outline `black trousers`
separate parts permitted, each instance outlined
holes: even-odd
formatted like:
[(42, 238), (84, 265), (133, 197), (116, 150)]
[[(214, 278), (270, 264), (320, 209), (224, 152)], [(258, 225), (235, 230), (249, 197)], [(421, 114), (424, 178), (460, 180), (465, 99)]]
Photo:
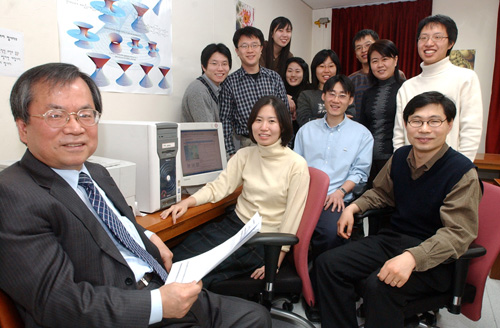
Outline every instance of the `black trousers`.
[[(227, 327), (252, 328), (257, 327), (270, 328), (272, 324), (269, 311), (263, 306), (257, 303), (251, 302), (240, 298), (220, 295), (210, 292), (203, 288), (197, 299), (188, 312), (183, 318), (175, 319), (164, 319), (160, 322), (149, 327), (154, 328), (160, 327), (177, 328), (199, 327), (208, 328), (223, 328)], [(145, 289), (152, 290), (158, 288), (163, 284), (159, 278), (151, 281)]]
[(386, 327), (396, 328), (404, 326), (404, 315), (402, 309), (407, 302), (417, 298), (422, 295), (447, 291), (451, 286), (453, 265), (441, 265), (424, 272), (413, 272), (406, 284), (400, 288), (390, 286), (379, 280), (377, 274), (386, 261), (402, 253), (406, 249), (420, 244), (422, 240), (388, 230), (381, 230), (378, 235), (370, 236), (328, 251), (319, 256), (316, 261), (316, 278), (320, 311), (321, 312), (322, 328), (333, 327), (357, 327), (356, 308), (356, 300), (359, 292), (363, 298), (366, 314), (365, 328)]
[(313, 260), (317, 258), (321, 254), (326, 251), (339, 246), (345, 243), (345, 240), (337, 235), (337, 223), (342, 213), (342, 211), (339, 212), (336, 210), (332, 212), (331, 207), (326, 210), (323, 209), (313, 234), (310, 242), (312, 251), (311, 256)]

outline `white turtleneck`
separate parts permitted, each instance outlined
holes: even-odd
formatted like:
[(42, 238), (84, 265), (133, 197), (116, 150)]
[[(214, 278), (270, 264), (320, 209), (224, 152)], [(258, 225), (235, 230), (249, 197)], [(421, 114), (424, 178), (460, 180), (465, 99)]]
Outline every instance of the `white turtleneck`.
[(226, 168), (217, 179), (205, 186), (193, 195), (196, 200), (196, 206), (209, 202), (217, 202), (233, 192), (239, 186), (243, 184), (242, 192), (237, 201), (236, 214), (246, 224), (258, 210), (263, 219), (261, 232), (283, 232), (295, 234), (298, 228), (304, 209), (309, 187), (309, 176), (308, 165), (304, 159), (289, 148), (281, 146), (281, 139), (269, 146), (253, 146), (240, 149), (229, 161)]
[(481, 91), (478, 76), (473, 70), (455, 66), (450, 62), (449, 57), (447, 57), (438, 62), (430, 65), (421, 64), (422, 73), (417, 76), (406, 81), (398, 91), (397, 100), (397, 109), (394, 129), (393, 144), (395, 150), (404, 145), (409, 144), (404, 126), (403, 115), (403, 111), (408, 102), (415, 96), (426, 91), (439, 91), (454, 101), (457, 108), (456, 116), (454, 120), (452, 129), (448, 135), (446, 141), (451, 147), (463, 154), (473, 161), (480, 143), (483, 121), (483, 111)]

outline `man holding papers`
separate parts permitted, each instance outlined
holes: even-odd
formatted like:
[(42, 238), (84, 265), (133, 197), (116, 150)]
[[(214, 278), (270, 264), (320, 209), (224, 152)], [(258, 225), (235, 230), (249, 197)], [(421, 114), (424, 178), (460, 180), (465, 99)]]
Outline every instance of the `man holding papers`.
[(14, 85), (10, 98), (12, 111), (21, 141), (28, 147), (21, 161), (0, 172), (0, 288), (14, 300), (26, 327), (148, 327), (271, 327), (269, 312), (260, 305), (235, 298), (217, 295), (204, 290), (200, 282), (164, 284), (172, 263), (172, 254), (159, 237), (138, 225), (130, 208), (106, 169), (99, 165), (86, 162), (97, 147), (97, 127), (102, 110), (101, 95), (93, 80), (71, 64), (53, 63), (32, 68), (23, 74)]
[[(309, 185), (309, 173), (306, 161), (287, 146), (293, 134), (292, 124), (290, 114), (284, 102), (275, 96), (265, 96), (258, 100), (251, 111), (248, 123), (251, 140), (258, 145), (240, 149), (229, 161), (227, 167), (216, 180), (208, 184), (190, 197), (172, 206), (161, 214), (164, 219), (171, 214), (174, 222), (191, 207), (209, 202), (216, 202), (230, 194), (242, 184), (242, 193), (238, 198), (236, 208), (221, 221), (207, 226), (201, 230), (193, 233), (174, 249), (175, 261), (187, 259), (205, 252), (217, 246), (235, 235), (251, 218), (257, 211), (262, 217), (262, 232), (282, 232), (296, 234), (304, 209)], [(234, 276), (247, 274), (256, 279), (264, 279), (264, 247), (248, 247), (243, 245), (202, 279), (205, 286), (209, 286), (212, 282), (224, 280)], [(283, 247), (279, 260), (279, 266), (290, 247)]]

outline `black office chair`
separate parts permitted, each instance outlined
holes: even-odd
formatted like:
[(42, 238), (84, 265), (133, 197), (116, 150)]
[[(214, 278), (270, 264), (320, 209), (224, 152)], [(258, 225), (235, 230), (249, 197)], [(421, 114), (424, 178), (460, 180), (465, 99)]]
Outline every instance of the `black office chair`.
[[(436, 315), (440, 308), (446, 307), (451, 314), (463, 314), (472, 320), (480, 320), (482, 302), (486, 278), (500, 252), (500, 241), (497, 236), (500, 229), (500, 187), (484, 183), (484, 194), (479, 206), (479, 227), (478, 236), (466, 253), (456, 260), (451, 259), (447, 262), (454, 262), (455, 268), (451, 290), (445, 293), (430, 295), (408, 303), (404, 308), (405, 318), (405, 327), (436, 327), (437, 319)], [(378, 214), (376, 210), (370, 210), (356, 217), (357, 220), (367, 216)]]
[[(280, 252), (283, 245), (294, 245), (298, 243), (298, 239), (294, 234), (274, 233), (258, 233), (245, 244), (249, 246), (256, 245), (264, 245), (265, 251), (265, 278), (256, 280), (246, 276), (238, 277), (214, 283), (210, 286), (210, 290), (216, 293), (221, 294), (241, 297), (257, 301), (270, 310), (273, 321), (273, 328), (279, 322), (279, 327), (293, 327), (314, 328), (314, 325), (304, 318), (299, 315), (292, 312), (289, 305), (284, 306), (285, 309), (281, 309), (272, 305), (285, 299), (280, 298), (276, 299), (276, 295), (275, 291), (279, 291), (279, 295), (296, 295), (296, 301), (298, 301), (301, 289), (301, 282), (294, 269), (292, 263), (284, 261), (279, 272), (279, 279), (277, 279), (277, 265)], [(285, 304), (292, 304), (285, 300)]]
[[(261, 233), (253, 237), (247, 244), (263, 244), (265, 248), (265, 280), (254, 280), (247, 276), (237, 277), (212, 284), (209, 289), (214, 292), (221, 294), (241, 297), (256, 300), (270, 309), (274, 326), (277, 320), (290, 326), (311, 328), (315, 327), (309, 321), (291, 311), (293, 307), (292, 303), (300, 301), (301, 292), (307, 302), (313, 305), (315, 301), (309, 276), (308, 263), (308, 248), (311, 237), (322, 210), (329, 184), (329, 179), (325, 172), (309, 167), (310, 179), (309, 192), (304, 211), (296, 236), (291, 234), (271, 233)], [(287, 254), (277, 275), (276, 271), (279, 254), (283, 245), (293, 245), (291, 254)], [(274, 303), (283, 301), (283, 310), (272, 306)]]

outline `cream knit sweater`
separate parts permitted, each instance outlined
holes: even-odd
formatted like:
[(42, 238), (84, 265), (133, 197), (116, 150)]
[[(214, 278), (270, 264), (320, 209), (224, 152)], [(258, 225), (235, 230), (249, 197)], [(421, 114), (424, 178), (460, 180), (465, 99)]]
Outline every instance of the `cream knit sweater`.
[(300, 156), (287, 147), (281, 147), (281, 139), (274, 144), (269, 146), (253, 146), (240, 149), (229, 161), (226, 169), (221, 173), (217, 179), (209, 183), (193, 195), (196, 200), (196, 206), (209, 202), (217, 202), (233, 192), (238, 186), (243, 185), (242, 192), (238, 198), (236, 208), (236, 214), (246, 224), (258, 210), (263, 219), (261, 232), (282, 232), (296, 234), (304, 209), (309, 187), (309, 173), (306, 161)]

